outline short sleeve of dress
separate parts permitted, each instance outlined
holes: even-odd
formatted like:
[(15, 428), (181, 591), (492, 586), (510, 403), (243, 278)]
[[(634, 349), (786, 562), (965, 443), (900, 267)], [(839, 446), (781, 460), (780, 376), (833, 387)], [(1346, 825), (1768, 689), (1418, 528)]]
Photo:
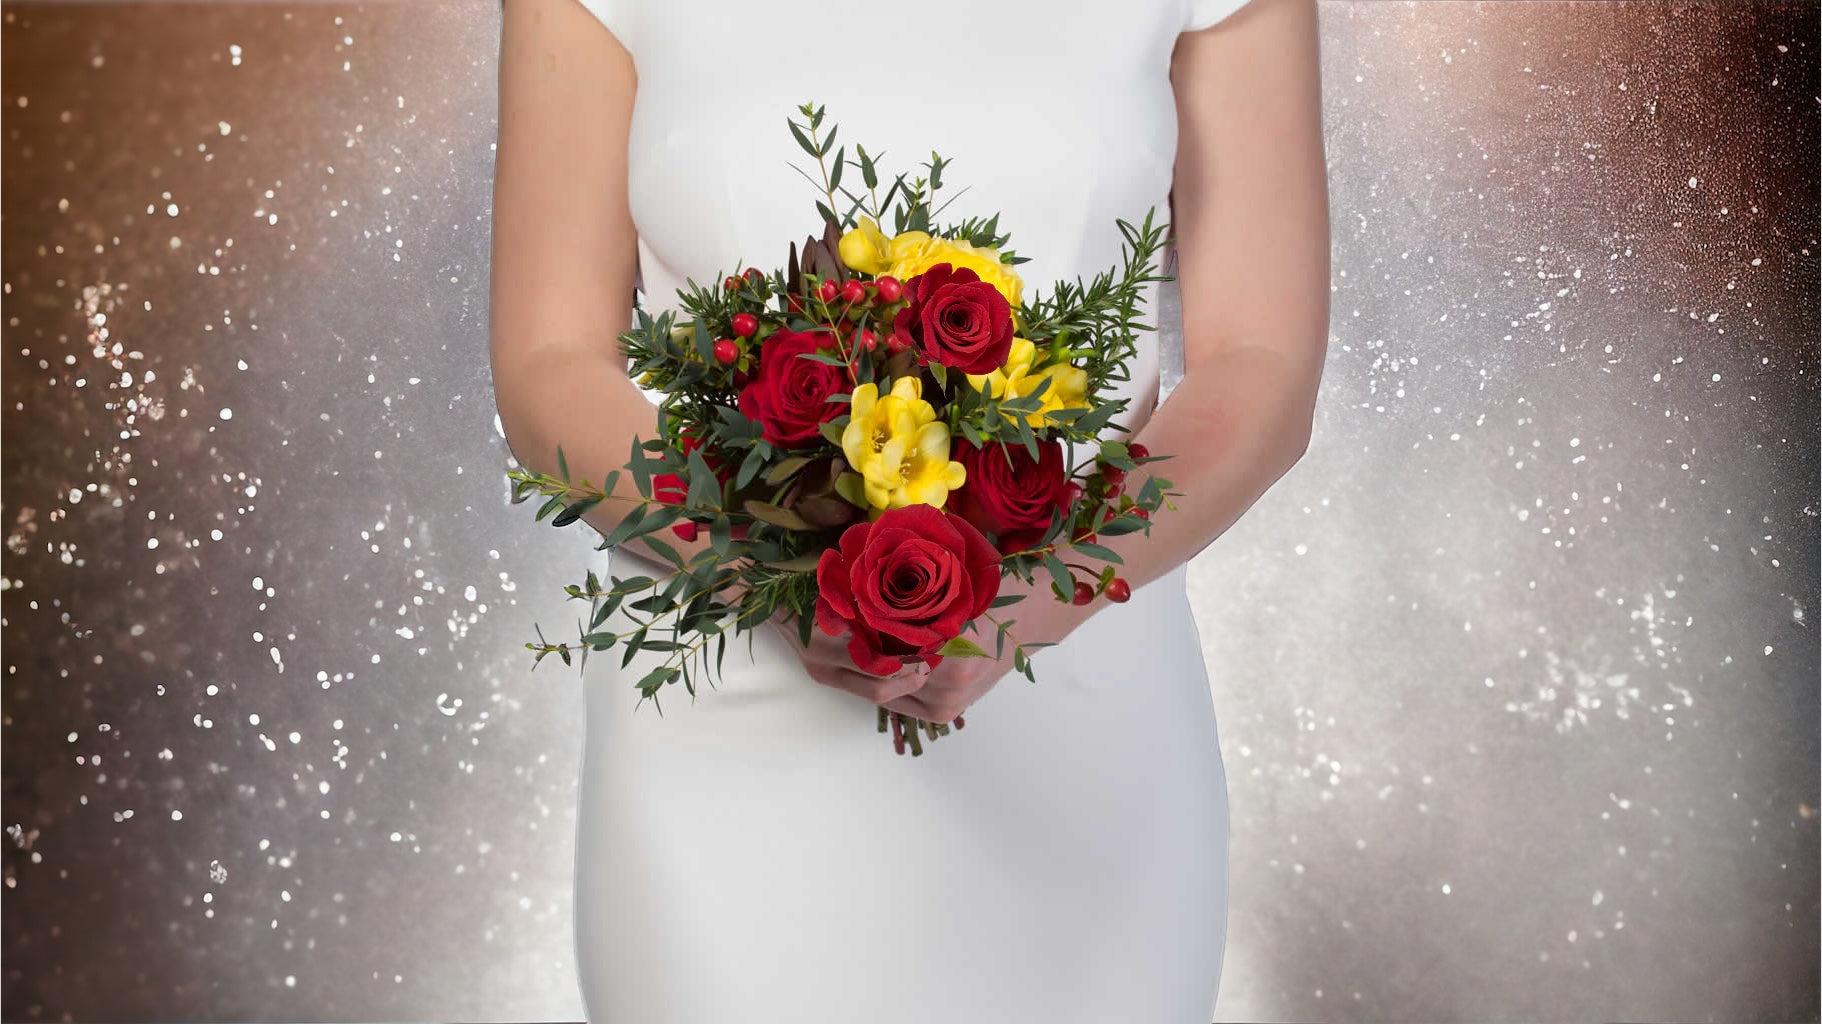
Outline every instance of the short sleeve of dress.
[[(1215, 25), (1246, 4), (1249, 0), (1186, 0), (1187, 11), (1183, 31), (1197, 31)], [(607, 0), (589, 0), (589, 2), (607, 2)]]

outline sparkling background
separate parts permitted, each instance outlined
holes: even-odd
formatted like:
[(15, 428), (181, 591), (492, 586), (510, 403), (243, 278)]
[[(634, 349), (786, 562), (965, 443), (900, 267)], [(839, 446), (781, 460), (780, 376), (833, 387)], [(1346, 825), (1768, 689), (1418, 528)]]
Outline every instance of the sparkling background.
[[(1335, 255), (1331, 353), (1310, 454), (1191, 567), (1231, 780), (1233, 883), (1222, 1019), (1813, 1019), (1818, 1011), (1817, 9), (1813, 3), (1325, 3), (1321, 7)], [(578, 677), (551, 666), (533, 676), (522, 641), (568, 615), (560, 592), (595, 556), (588, 535), (540, 526), (508, 496), (486, 362), (487, 251), (498, 5), (16, 5), (0, 7), (3, 256), (4, 798), (4, 1017), (9, 1020), (579, 1020), (569, 907), (582, 712)]]

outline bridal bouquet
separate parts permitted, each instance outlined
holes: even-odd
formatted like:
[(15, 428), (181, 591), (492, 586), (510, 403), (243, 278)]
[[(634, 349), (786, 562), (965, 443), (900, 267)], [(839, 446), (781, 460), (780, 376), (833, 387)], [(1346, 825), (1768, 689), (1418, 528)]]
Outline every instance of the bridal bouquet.
[[(832, 636), (845, 634), (856, 667), (883, 676), (912, 661), (986, 655), (987, 628), (996, 660), (1012, 639), (1014, 668), (1034, 681), (1030, 652), (994, 612), (1023, 598), (998, 595), (1002, 578), (1047, 573), (1058, 601), (1128, 600), (1118, 555), (1095, 539), (1147, 529), (1150, 516), (1168, 503), (1169, 481), (1153, 476), (1127, 494), (1125, 474), (1154, 457), (1139, 444), (1099, 439), (1128, 401), (1107, 396), (1136, 351), (1137, 313), (1164, 235), (1149, 213), (1140, 228), (1122, 221), (1123, 267), (1028, 300), (997, 217), (943, 224), (934, 202), (947, 161), (933, 154), (924, 177), (893, 179), (881, 200), (875, 155), (835, 147), (837, 127), (820, 134), (824, 110), (807, 104), (787, 126), (819, 169), (821, 235), (792, 246), (781, 272), (748, 268), (709, 286), (691, 282), (678, 294), (681, 317), (636, 310), (636, 324), (618, 342), (640, 384), (664, 393), (653, 438), (635, 440), (625, 467), (640, 495), (601, 541), (599, 550), (640, 538), (675, 568), (665, 576), (588, 577), (565, 590), (591, 607), (576, 644), (527, 643), (537, 657), (623, 648), (623, 668), (642, 650), (667, 656), (638, 682), (642, 702), (680, 679), (693, 697), (695, 672), (718, 675), (727, 639), (785, 611), (808, 645), (813, 624)], [(618, 469), (597, 486), (573, 479), (560, 449), (556, 476), (513, 467), (513, 502), (544, 496), (537, 518), (566, 526), (614, 494)], [(950, 727), (879, 708), (879, 730), (915, 754)], [(707, 531), (708, 546), (688, 559), (658, 535), (666, 531), (689, 543)], [(600, 628), (624, 604), (636, 627), (618, 635)]]

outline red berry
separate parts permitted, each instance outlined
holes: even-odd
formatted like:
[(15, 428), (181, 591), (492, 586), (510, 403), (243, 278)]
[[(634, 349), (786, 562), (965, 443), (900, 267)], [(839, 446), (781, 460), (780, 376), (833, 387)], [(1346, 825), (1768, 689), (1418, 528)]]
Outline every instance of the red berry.
[(895, 333), (887, 339), (886, 345), (887, 351), (890, 355), (895, 355), (906, 350), (910, 346), (900, 336)]
[(740, 282), (736, 277), (730, 276), (724, 280), (724, 289), (731, 292), (737, 290)]
[(1092, 602), (1094, 595), (1094, 589), (1088, 582), (1078, 581), (1074, 584), (1073, 605), (1086, 605)]
[(817, 290), (817, 296), (825, 304), (834, 302), (839, 293), (839, 288), (833, 280), (824, 280)]
[(763, 282), (765, 275), (758, 268), (750, 267), (745, 270), (743, 275), (747, 280), (756, 284)]
[(756, 331), (758, 327), (758, 322), (756, 317), (749, 313), (738, 313), (732, 319), (732, 327), (733, 333), (742, 338), (751, 337)]
[(857, 350), (876, 351), (879, 345), (879, 339), (870, 329), (862, 328), (856, 336), (856, 344)]
[(1112, 601), (1119, 603), (1125, 603), (1131, 597), (1131, 589), (1127, 580), (1116, 576), (1108, 585), (1106, 589), (1106, 596)]
[(722, 339), (715, 342), (713, 349), (716, 360), (723, 364), (731, 364), (739, 358), (740, 354), (739, 346), (731, 339)]
[(1142, 460), (1151, 456), (1149, 450), (1144, 444), (1134, 442), (1128, 445), (1128, 451), (1130, 456), (1136, 460)]
[(786, 295), (786, 301), (788, 309), (792, 312), (801, 312), (803, 308), (803, 303), (801, 297), (794, 293)]
[(890, 304), (898, 301), (902, 295), (902, 285), (898, 280), (890, 276), (883, 276), (874, 281), (877, 289), (879, 298), (882, 303)]
[(1124, 470), (1114, 466), (1103, 464), (1100, 468), (1100, 475), (1107, 485), (1110, 494), (1118, 492), (1124, 482), (1126, 474)]
[(1139, 518), (1139, 519), (1148, 521), (1149, 517), (1149, 513), (1143, 508), (1135, 508), (1131, 510), (1133, 514)]
[(851, 306), (861, 304), (867, 298), (866, 287), (862, 282), (856, 279), (850, 279), (841, 287), (840, 296), (843, 303)]
[(672, 525), (672, 532), (680, 539), (686, 542), (693, 542), (698, 537), (698, 524), (688, 521), (683, 521)]
[(1080, 483), (1074, 480), (1069, 480), (1065, 485), (1064, 489), (1063, 506), (1066, 510), (1079, 502), (1084, 494), (1084, 488)]

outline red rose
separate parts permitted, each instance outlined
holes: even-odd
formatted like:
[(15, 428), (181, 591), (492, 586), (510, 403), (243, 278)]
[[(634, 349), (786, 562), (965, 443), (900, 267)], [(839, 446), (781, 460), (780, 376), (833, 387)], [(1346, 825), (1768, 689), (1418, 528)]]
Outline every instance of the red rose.
[(1004, 555), (1034, 547), (1043, 537), (1055, 509), (1067, 507), (1067, 485), (1062, 444), (1053, 440), (1038, 441), (1039, 459), (1034, 462), (1023, 445), (991, 443), (983, 449), (966, 442), (958, 443), (951, 457), (966, 468), (965, 485), (950, 495), (949, 508), (978, 529), (994, 534), (998, 550)]
[(798, 356), (822, 351), (822, 335), (779, 330), (761, 346), (758, 370), (739, 394), (738, 405), (743, 415), (761, 424), (764, 440), (779, 447), (799, 447), (820, 440), (819, 424), (847, 412), (845, 404), (825, 401), (832, 395), (848, 393), (851, 383), (842, 367)]
[(904, 284), (904, 297), (910, 302), (894, 319), (894, 332), (910, 341), (920, 351), (920, 364), (933, 360), (966, 373), (987, 374), (1004, 366), (1013, 340), (1011, 308), (1004, 296), (993, 286), (982, 281), (974, 270), (939, 263)]
[(1002, 559), (979, 531), (961, 519), (929, 505), (915, 504), (884, 512), (878, 520), (851, 525), (841, 535), (839, 547), (824, 551), (818, 566), (817, 623), (828, 636), (850, 631), (849, 653), (859, 668), (876, 675), (888, 675), (915, 657), (934, 667), (943, 659), (937, 651), (987, 608), (999, 592)]

